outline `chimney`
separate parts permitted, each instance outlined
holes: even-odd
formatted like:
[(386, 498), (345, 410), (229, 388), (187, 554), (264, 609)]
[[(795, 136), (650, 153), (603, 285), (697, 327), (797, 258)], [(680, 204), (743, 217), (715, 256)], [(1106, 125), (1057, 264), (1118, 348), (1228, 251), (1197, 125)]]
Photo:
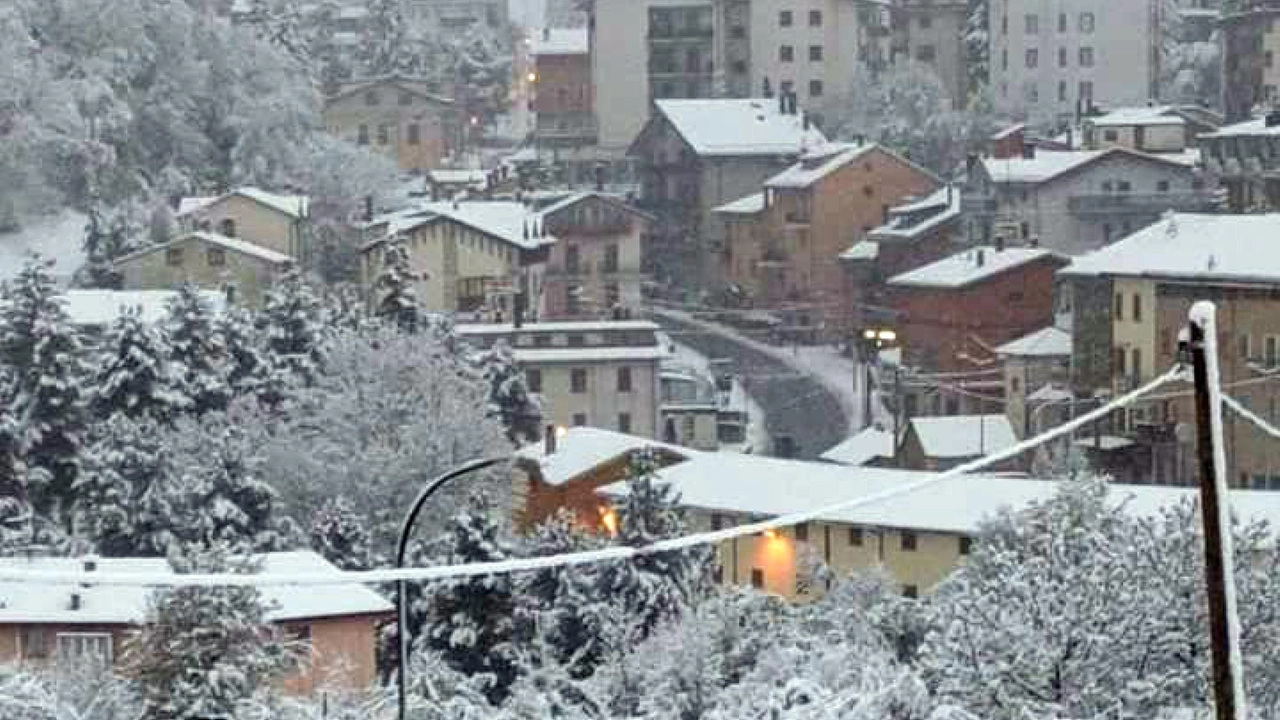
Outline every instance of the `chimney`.
[(975, 262), (977, 267), (984, 267), (985, 263), (985, 250), (981, 248), (976, 250), (975, 258)]
[(545, 427), (544, 442), (544, 455), (549, 456), (555, 454), (557, 449), (556, 425), (550, 424)]
[(78, 592), (73, 592), (70, 597), (70, 602), (69, 609), (72, 611), (79, 611), (82, 607), (82, 595)]
[(366, 222), (372, 222), (374, 215), (374, 203), (372, 195), (366, 195), (364, 199), (364, 218)]

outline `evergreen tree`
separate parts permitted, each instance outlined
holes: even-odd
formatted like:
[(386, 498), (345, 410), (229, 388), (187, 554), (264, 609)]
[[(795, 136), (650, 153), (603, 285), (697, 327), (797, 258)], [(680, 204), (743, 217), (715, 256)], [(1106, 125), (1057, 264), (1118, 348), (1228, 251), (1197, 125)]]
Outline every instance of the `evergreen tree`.
[(215, 322), (216, 333), (222, 338), (227, 352), (226, 381), (234, 398), (256, 395), (264, 389), (269, 371), (268, 365), (260, 349), (258, 334), (248, 313), (239, 308), (230, 307)]
[(36, 511), (48, 517), (57, 517), (62, 509), (70, 505), (71, 489), (79, 469), (79, 455), (85, 428), (84, 400), (80, 388), (86, 374), (81, 358), (80, 340), (56, 297), (56, 289), (49, 271), (53, 263), (33, 256), (0, 296), (0, 366), (6, 369), (10, 379), (0, 400), (17, 422), (17, 447), (28, 472), (30, 498)]
[(529, 390), (524, 372), (517, 364), (510, 346), (500, 340), (493, 348), (480, 354), (478, 362), (482, 374), (489, 387), (489, 416), (499, 418), (507, 430), (507, 437), (517, 446), (538, 441), (541, 437), (542, 413), (541, 403)]
[(988, 86), (990, 66), (990, 15), (989, 0), (968, 0), (968, 5), (964, 35), (968, 91), (971, 99), (977, 96)]
[(91, 288), (119, 289), (123, 279), (113, 264), (116, 259), (128, 251), (127, 227), (121, 218), (104, 218), (100, 209), (95, 207), (89, 210), (89, 219), (85, 229), (85, 235), (82, 246), (86, 260), (82, 275), (78, 276), (79, 284)]
[(291, 267), (267, 294), (263, 311), (260, 317), (267, 354), (267, 362), (273, 373), (283, 376), (287, 382), (308, 386), (314, 384), (323, 365), (321, 311), (320, 304), (296, 267)]
[(378, 559), (372, 548), (370, 534), (365, 525), (365, 520), (358, 515), (345, 497), (338, 497), (327, 501), (313, 516), (309, 533), (311, 548), (339, 568), (346, 570), (365, 570), (378, 566)]
[(112, 325), (92, 384), (90, 406), (96, 416), (101, 417), (122, 413), (134, 418), (144, 415), (164, 420), (187, 406), (189, 401), (180, 390), (182, 383), (169, 358), (170, 351), (165, 338), (158, 330), (142, 321), (139, 310), (126, 308)]
[[(492, 703), (502, 701), (517, 675), (516, 653), (513, 645), (515, 601), (512, 579), (509, 575), (450, 579), (431, 585), (426, 600), (427, 618), (422, 639), (426, 647), (438, 652), (453, 669), (469, 676), (483, 676), (489, 681), (486, 693)], [(468, 508), (453, 518), (447, 537), (447, 555), (441, 560), (448, 564), (499, 561), (511, 558), (511, 550), (501, 536), (491, 503), (482, 493), (471, 496)]]
[(135, 420), (122, 413), (110, 417), (94, 429), (92, 441), (85, 451), (84, 468), (75, 485), (74, 527), (78, 534), (93, 543), (98, 553), (110, 557), (146, 556), (157, 553), (148, 538), (150, 532), (142, 506), (146, 499), (159, 486), (168, 469), (159, 426), (145, 416)]
[(376, 316), (393, 324), (404, 332), (412, 333), (418, 331), (423, 323), (423, 311), (414, 286), (417, 277), (412, 270), (407, 248), (401, 243), (394, 242), (387, 245), (384, 251), (382, 269), (375, 282), (375, 290), (381, 294), (376, 311)]
[(213, 310), (195, 285), (185, 282), (170, 301), (167, 310), (166, 328), (170, 347), (170, 358), (181, 381), (181, 389), (190, 402), (190, 409), (198, 415), (226, 408), (231, 396), (225, 377), (226, 349), (223, 339), (215, 326)]
[[(623, 615), (633, 620), (640, 639), (646, 638), (663, 622), (678, 615), (703, 595), (709, 587), (712, 562), (710, 552), (706, 547), (644, 555), (625, 562), (608, 564), (601, 568), (598, 596), (611, 598), (623, 608)], [(678, 508), (678, 496), (670, 486), (656, 481), (657, 463), (653, 450), (646, 449), (633, 453), (628, 470), (626, 496), (618, 510), (617, 542), (631, 547), (643, 547), (663, 539), (679, 536), (684, 532), (684, 523)]]
[[(591, 675), (608, 654), (607, 626), (609, 613), (606, 600), (595, 592), (598, 581), (597, 570), (592, 565), (542, 570), (526, 576), (521, 585), (520, 627), (527, 633), (521, 639), (522, 644), (534, 641), (544, 645), (549, 657), (538, 658), (540, 665), (560, 666), (571, 678), (582, 679)], [(573, 512), (563, 509), (535, 529), (528, 545), (529, 555), (539, 557), (597, 549), (602, 543), (582, 530)]]
[[(153, 597), (146, 620), (139, 632), (129, 637), (124, 647), (124, 673), (136, 682), (142, 720), (188, 720), (239, 717), (240, 706), (284, 674), (296, 662), (295, 654), (265, 617), (267, 609), (256, 588), (208, 588), (184, 587), (163, 591)], [(233, 549), (216, 545), (208, 550), (174, 562), (179, 572), (253, 571), (253, 567), (232, 559)]]

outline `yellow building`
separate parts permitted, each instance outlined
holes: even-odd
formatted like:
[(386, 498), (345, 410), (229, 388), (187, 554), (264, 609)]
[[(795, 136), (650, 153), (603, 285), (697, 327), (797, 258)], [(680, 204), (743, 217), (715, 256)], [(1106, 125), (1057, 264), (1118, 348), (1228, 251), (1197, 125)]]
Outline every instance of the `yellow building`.
[(324, 122), (330, 133), (355, 144), (366, 147), (395, 161), (401, 170), (423, 172), (440, 167), (445, 156), (449, 154), (453, 101), (430, 93), (424, 83), (405, 78), (391, 77), (344, 84), (335, 95), (326, 99), (323, 111)]
[(202, 231), (242, 240), (294, 258), (305, 259), (308, 255), (306, 245), (306, 225), (309, 215), (309, 205), (307, 197), (273, 194), (251, 187), (242, 187), (220, 196), (181, 198), (176, 216), (182, 230), (188, 232)]
[(293, 261), (291, 257), (248, 242), (207, 232), (192, 232), (161, 244), (153, 245), (115, 260), (114, 267), (121, 274), (123, 290), (173, 290), (187, 281), (207, 290), (220, 290), (229, 287), (236, 298), (250, 306), (260, 305), (265, 292)]

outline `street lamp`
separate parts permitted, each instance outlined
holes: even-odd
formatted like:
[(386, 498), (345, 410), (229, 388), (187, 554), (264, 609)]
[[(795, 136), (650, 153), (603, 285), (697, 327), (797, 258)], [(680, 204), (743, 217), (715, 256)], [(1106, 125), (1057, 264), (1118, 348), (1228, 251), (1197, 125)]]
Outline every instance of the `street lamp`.
[[(451, 470), (437, 477), (427, 484), (419, 494), (403, 520), (398, 542), (395, 567), (400, 570), (404, 565), (409, 536), (420, 512), (426, 501), (445, 485), (454, 480), (508, 461), (510, 456), (474, 460)], [(398, 665), (397, 670), (398, 688), (399, 720), (405, 720), (407, 705), (406, 671), (408, 655), (406, 580), (397, 580), (397, 637)]]

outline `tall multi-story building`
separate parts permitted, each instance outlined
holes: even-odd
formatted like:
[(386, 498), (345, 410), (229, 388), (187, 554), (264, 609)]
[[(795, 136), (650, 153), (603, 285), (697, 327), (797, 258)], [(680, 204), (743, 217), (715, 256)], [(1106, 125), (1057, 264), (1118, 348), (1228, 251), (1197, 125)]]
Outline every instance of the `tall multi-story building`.
[(816, 113), (848, 103), (854, 80), (853, 75), (860, 53), (867, 53), (858, 32), (860, 21), (860, 4), (851, 0), (789, 0), (785, 2), (755, 2), (751, 4), (750, 25), (750, 76), (754, 92), (795, 92), (802, 106)]
[(1161, 3), (1154, 0), (993, 0), (990, 7), (990, 73), (993, 98), (997, 110), (1043, 122), (1070, 123), (1088, 106), (1142, 105), (1158, 94), (1160, 40), (1158, 31)]
[(932, 68), (954, 106), (963, 108), (968, 102), (967, 54), (964, 40), (967, 29), (968, 4), (965, 0), (898, 0), (892, 15), (892, 43), (890, 59), (895, 63), (908, 61)]
[(557, 28), (548, 26), (533, 32), (530, 38), (530, 52), (533, 61), (531, 74), (533, 92), (532, 107), (537, 117), (534, 135), (535, 142), (541, 147), (571, 148), (594, 144), (596, 140), (595, 116), (590, 62), (588, 50), (588, 32), (586, 28)]
[(1246, 121), (1258, 108), (1275, 102), (1280, 81), (1280, 63), (1275, 61), (1276, 52), (1280, 50), (1280, 4), (1270, 0), (1235, 0), (1223, 8), (1219, 26), (1222, 31), (1223, 69), (1223, 108), (1228, 122)]

